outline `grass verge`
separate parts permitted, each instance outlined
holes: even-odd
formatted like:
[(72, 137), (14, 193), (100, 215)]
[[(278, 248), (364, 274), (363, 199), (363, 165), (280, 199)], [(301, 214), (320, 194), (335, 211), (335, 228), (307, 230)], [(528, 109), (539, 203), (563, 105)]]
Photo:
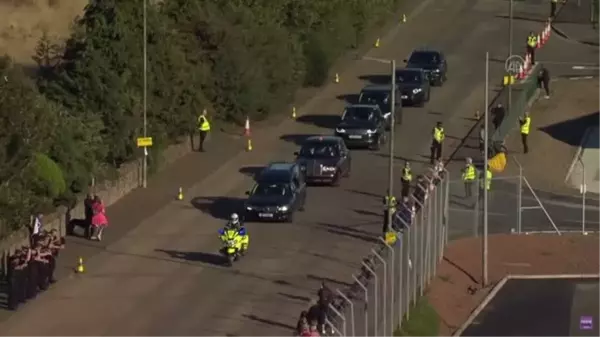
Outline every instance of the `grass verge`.
[(427, 298), (424, 296), (419, 298), (415, 306), (410, 310), (410, 319), (403, 318), (401, 328), (396, 329), (393, 336), (437, 336), (439, 331), (439, 317), (435, 310), (428, 302)]

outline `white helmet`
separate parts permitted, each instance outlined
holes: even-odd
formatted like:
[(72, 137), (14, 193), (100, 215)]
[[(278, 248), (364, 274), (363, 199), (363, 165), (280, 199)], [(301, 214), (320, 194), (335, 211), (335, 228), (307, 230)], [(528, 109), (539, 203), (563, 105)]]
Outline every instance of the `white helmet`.
[(237, 213), (232, 213), (230, 217), (230, 220), (232, 224), (236, 224), (239, 223), (239, 217)]

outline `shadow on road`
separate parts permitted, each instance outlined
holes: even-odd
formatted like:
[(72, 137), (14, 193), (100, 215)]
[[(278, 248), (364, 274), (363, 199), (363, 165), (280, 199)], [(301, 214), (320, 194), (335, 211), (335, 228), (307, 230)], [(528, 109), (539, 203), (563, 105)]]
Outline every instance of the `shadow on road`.
[(239, 172), (243, 174), (244, 175), (251, 177), (254, 179), (256, 179), (260, 173), (264, 168), (264, 166), (250, 166), (246, 167), (243, 167), (239, 169)]
[(446, 257), (443, 257), (444, 262), (445, 261), (458, 270), (467, 276), (473, 283), (478, 284), (479, 284), (479, 281), (467, 271), (463, 268), (457, 264)]
[(258, 316), (245, 314), (243, 316), (251, 320), (269, 325), (295, 330), (297, 328), (293, 326), (288, 324), (278, 322), (268, 319), (262, 318), (256, 317)]
[[(523, 16), (513, 15), (513, 19), (515, 20), (532, 22), (536, 22), (545, 23), (547, 20), (547, 18), (535, 18), (527, 17)], [(507, 19), (511, 18), (507, 15), (496, 15), (495, 17), (498, 18)]]
[(218, 266), (222, 266), (226, 264), (226, 259), (222, 256), (218, 254), (198, 252), (186, 252), (180, 251), (159, 249), (155, 249), (156, 252), (160, 252), (166, 254), (170, 257), (174, 259), (179, 259), (191, 262), (199, 262), (213, 265)]
[(331, 129), (335, 128), (340, 121), (340, 115), (304, 115), (298, 117), (296, 121), (306, 124), (310, 124), (314, 125), (318, 127)]
[(309, 137), (316, 136), (315, 134), (287, 134), (289, 135), (284, 135), (280, 136), (280, 139), (284, 141), (293, 143), (297, 145), (302, 145)]
[(337, 280), (326, 277), (314, 275), (315, 274), (307, 274), (307, 278), (309, 279), (327, 283), (334, 284), (341, 286), (348, 287), (352, 286), (352, 284), (350, 283)]
[(374, 216), (378, 216), (380, 217), (382, 215), (372, 211), (363, 210), (357, 209), (359, 210), (354, 210), (355, 213), (362, 215)]
[(309, 302), (310, 300), (311, 299), (305, 296), (302, 296), (278, 292), (278, 294), (289, 299), (290, 299), (303, 302)]
[[(600, 122), (600, 112), (595, 112), (581, 117), (567, 120), (539, 128), (539, 129), (555, 139), (564, 143), (577, 147), (581, 145), (582, 137), (588, 127), (593, 126), (597, 126)], [(593, 148), (598, 148), (598, 142), (591, 142), (596, 144), (587, 145)]]
[(353, 189), (349, 189), (346, 191), (350, 192), (366, 196), (371, 197), (373, 197), (381, 199), (384, 197), (381, 195), (368, 192), (361, 191)]
[(356, 104), (358, 103), (359, 95), (357, 94), (347, 94), (343, 95), (340, 95), (336, 96), (337, 99), (342, 100), (349, 104)]
[[(358, 233), (370, 236), (372, 236), (376, 234), (365, 230), (363, 230), (354, 228), (351, 226), (345, 226), (327, 223), (317, 223), (318, 226), (328, 229), (333, 230), (343, 231), (355, 233)], [(376, 214), (371, 212), (369, 215), (378, 215)]]
[(368, 81), (373, 84), (378, 84), (382, 85), (391, 83), (390, 82), (390, 75), (364, 75), (359, 77), (360, 80)]
[[(429, 164), (429, 161), (427, 160), (415, 159), (410, 159), (406, 157), (400, 156), (394, 156), (394, 157), (395, 160), (399, 160), (404, 162), (419, 163), (425, 164)], [(373, 152), (372, 155), (373, 155), (384, 158), (389, 158), (389, 154)]]
[(191, 200), (191, 204), (196, 208), (205, 213), (209, 214), (215, 218), (219, 219), (224, 220), (228, 219), (229, 215), (235, 212), (242, 213), (243, 207), (244, 199), (239, 198), (225, 197), (196, 197)]

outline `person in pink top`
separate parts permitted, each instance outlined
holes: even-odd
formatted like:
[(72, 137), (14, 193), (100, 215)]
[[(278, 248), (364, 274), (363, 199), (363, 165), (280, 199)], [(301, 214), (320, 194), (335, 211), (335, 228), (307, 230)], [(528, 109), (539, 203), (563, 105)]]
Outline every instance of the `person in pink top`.
[(92, 206), (93, 213), (91, 221), (92, 223), (91, 240), (96, 240), (101, 241), (103, 231), (108, 225), (108, 220), (105, 213), (105, 208), (101, 200), (98, 196), (95, 196)]

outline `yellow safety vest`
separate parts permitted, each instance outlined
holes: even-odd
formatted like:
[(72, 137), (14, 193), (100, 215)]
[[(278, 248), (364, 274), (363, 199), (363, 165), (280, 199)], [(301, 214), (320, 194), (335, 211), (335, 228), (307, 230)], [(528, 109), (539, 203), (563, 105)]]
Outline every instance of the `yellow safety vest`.
[(527, 42), (530, 47), (536, 47), (537, 43), (537, 39), (536, 36), (530, 35)]
[(390, 196), (386, 196), (385, 199), (385, 204), (386, 208), (389, 208), (392, 213), (394, 213), (396, 209), (397, 202), (395, 197), (394, 196), (388, 197)]
[(465, 168), (463, 175), (463, 181), (472, 181), (476, 179), (476, 172), (475, 167), (471, 164)]
[(199, 116), (198, 119), (198, 126), (200, 131), (210, 131), (210, 124), (206, 116)]
[(406, 181), (412, 181), (412, 174), (410, 169), (408, 168), (404, 168), (403, 170), (402, 179)]
[(526, 117), (524, 120), (522, 125), (521, 126), (521, 134), (529, 135), (527, 134), (529, 134), (531, 119), (530, 117)]
[[(486, 175), (487, 181), (485, 181), (485, 184), (486, 190), (490, 190), (491, 186), (492, 177), (492, 173), (489, 169), (487, 170), (486, 171)], [(482, 177), (481, 186), (483, 186), (484, 180)]]
[(434, 130), (434, 138), (436, 142), (441, 143), (442, 143), (445, 137), (443, 128), (439, 128), (435, 127)]

